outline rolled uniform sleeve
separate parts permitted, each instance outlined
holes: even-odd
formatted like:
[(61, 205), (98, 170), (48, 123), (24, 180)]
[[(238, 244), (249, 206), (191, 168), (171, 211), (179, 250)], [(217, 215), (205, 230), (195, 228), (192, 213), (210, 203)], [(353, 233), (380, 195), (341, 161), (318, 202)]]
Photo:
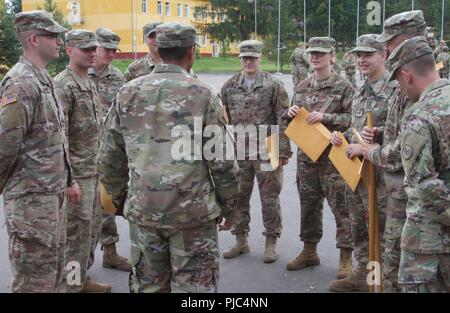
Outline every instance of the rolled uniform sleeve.
[(29, 88), (27, 88), (23, 82), (15, 82), (11, 79), (3, 84), (0, 96), (1, 101), (0, 108), (0, 194), (2, 193), (7, 182), (10, 178), (15, 169), (15, 165), (17, 161), (19, 150), (24, 137), (30, 126), (34, 109), (34, 104), (38, 102), (39, 96)]
[[(225, 218), (229, 218), (234, 215), (236, 209), (238, 196), (240, 190), (238, 176), (238, 165), (233, 151), (231, 159), (227, 157), (222, 160), (206, 160), (215, 188), (218, 201), (221, 207), (221, 216)], [(226, 125), (227, 124), (224, 118), (224, 108), (220, 100), (217, 96), (212, 96), (210, 101), (211, 105), (207, 107), (205, 118), (204, 127), (211, 125), (212, 126), (218, 126), (222, 129), (222, 133), (226, 135), (223, 138), (223, 154), (225, 157), (227, 150), (225, 148), (234, 146), (234, 140), (231, 132)], [(204, 139), (204, 143), (208, 142)], [(227, 141), (230, 143), (227, 146)]]
[(405, 128), (402, 135), (401, 146), (402, 161), (405, 174), (406, 190), (410, 199), (415, 198), (419, 199), (424, 211), (428, 213), (431, 219), (445, 225), (450, 226), (450, 190), (441, 176), (439, 171), (436, 167), (436, 161), (433, 155), (433, 149), (437, 149), (435, 141), (433, 148), (433, 140), (429, 122), (421, 118), (409, 118), (404, 121)]
[(112, 197), (114, 205), (122, 212), (128, 189), (128, 182), (129, 178), (128, 169), (128, 161), (125, 148), (125, 144), (120, 125), (120, 95), (113, 104), (106, 118), (104, 129), (100, 138), (100, 143), (97, 167), (99, 178), (106, 190)]

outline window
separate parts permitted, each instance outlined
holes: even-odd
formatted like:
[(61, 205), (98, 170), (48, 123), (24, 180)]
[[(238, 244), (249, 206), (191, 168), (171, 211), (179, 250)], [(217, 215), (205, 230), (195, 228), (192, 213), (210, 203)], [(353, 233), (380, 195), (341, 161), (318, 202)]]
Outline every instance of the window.
[(190, 16), (190, 9), (189, 5), (185, 5), (184, 8), (185, 13), (184, 11), (184, 13), (185, 17), (189, 18)]
[(171, 12), (170, 14), (170, 2), (165, 2), (165, 8), (166, 16), (170, 16)]
[(146, 0), (142, 0), (142, 12), (143, 14), (147, 14), (148, 12), (148, 1)]
[(177, 15), (178, 17), (182, 17), (182, 6), (181, 4), (177, 4)]
[(207, 36), (205, 35), (203, 35), (202, 42), (202, 46), (207, 46)]
[(159, 1), (157, 3), (157, 11), (158, 15), (162, 15), (162, 3), (163, 2)]
[(200, 42), (200, 40), (198, 34), (196, 37), (196, 42), (198, 46)]
[(206, 14), (206, 10), (202, 10), (202, 14), (201, 17), (202, 15), (202, 20), (206, 20), (206, 16), (207, 18)]

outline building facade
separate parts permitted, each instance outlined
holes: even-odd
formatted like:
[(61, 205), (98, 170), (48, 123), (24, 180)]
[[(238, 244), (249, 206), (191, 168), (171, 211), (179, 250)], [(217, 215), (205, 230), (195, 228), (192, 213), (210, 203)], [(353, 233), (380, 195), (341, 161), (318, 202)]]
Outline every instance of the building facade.
[[(83, 28), (93, 31), (100, 27), (108, 28), (119, 34), (122, 39), (119, 47), (121, 51), (118, 55), (119, 58), (131, 58), (140, 57), (149, 51), (143, 40), (143, 36), (142, 27), (149, 22), (178, 22), (195, 26), (198, 23), (206, 22), (208, 18), (205, 13), (201, 14), (195, 14), (195, 7), (204, 5), (210, 2), (207, 0), (54, 0), (58, 7), (65, 16), (68, 23), (75, 29)], [(220, 44), (216, 41), (209, 38), (207, 34), (199, 34), (197, 39), (200, 46), (200, 52), (202, 56), (218, 56), (220, 52)], [(38, 6), (43, 7), (45, 0), (22, 0), (22, 7), (23, 11), (35, 10)], [(220, 17), (215, 17), (220, 21)]]

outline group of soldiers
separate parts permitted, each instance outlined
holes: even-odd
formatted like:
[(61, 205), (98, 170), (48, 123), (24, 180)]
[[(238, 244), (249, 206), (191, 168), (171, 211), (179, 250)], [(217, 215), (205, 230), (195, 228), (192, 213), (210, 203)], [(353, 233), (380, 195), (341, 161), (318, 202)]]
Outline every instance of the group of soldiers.
[[(45, 10), (17, 13), (14, 27), (24, 52), (21, 59), (0, 84), (0, 191), (4, 198), (5, 219), (8, 233), (13, 292), (111, 292), (111, 285), (94, 282), (86, 273), (94, 261), (94, 251), (101, 237), (104, 253), (103, 265), (130, 272), (130, 292), (217, 292), (219, 276), (218, 230), (231, 230), (237, 242), (223, 254), (223, 258), (234, 258), (249, 252), (250, 197), (257, 177), (266, 239), (263, 260), (267, 264), (277, 261), (276, 244), (282, 232), (282, 212), (279, 198), (283, 185), (283, 168), (292, 156), (290, 141), (283, 131), (302, 108), (308, 110), (307, 124), (321, 123), (331, 131), (331, 145), (341, 146), (344, 138), (351, 143), (346, 150), (348, 158), (363, 157), (376, 165), (383, 282), (387, 292), (450, 292), (450, 120), (450, 82), (439, 78), (433, 53), (426, 39), (426, 24), (422, 11), (403, 12), (385, 20), (383, 34), (360, 35), (355, 49), (346, 53), (345, 61), (354, 79), (343, 78), (336, 67), (336, 41), (328, 37), (313, 37), (293, 55), (295, 88), (292, 102), (280, 80), (261, 70), (262, 42), (255, 40), (242, 41), (239, 46), (242, 70), (225, 82), (219, 94), (196, 77), (191, 68), (195, 61), (197, 32), (193, 27), (176, 23), (150, 23), (144, 26), (144, 40), (149, 48), (149, 54), (131, 64), (124, 76), (111, 65), (121, 38), (108, 29), (68, 31), (65, 35), (66, 50), (70, 60), (68, 67), (53, 80), (45, 70), (47, 63), (59, 56), (64, 29)], [(368, 194), (362, 181), (353, 193), (328, 158), (329, 147), (315, 163), (299, 148), (297, 155), (297, 184), (300, 201), (300, 238), (304, 248), (285, 268), (292, 271), (320, 264), (317, 246), (322, 237), (324, 199), (328, 202), (336, 221), (336, 241), (340, 254), (338, 272), (329, 289), (337, 292), (368, 291)], [(100, 183), (111, 196), (113, 204), (129, 223), (131, 246), (130, 261), (118, 255), (115, 246), (118, 236), (113, 214), (102, 213), (99, 197)], [(251, 141), (261, 145), (263, 136), (246, 133), (244, 143), (237, 141), (232, 130), (254, 126), (261, 132), (274, 125), (278, 126), (279, 145), (279, 165), (274, 167), (262, 150), (247, 149)], [(79, 267), (79, 282), (74, 285), (69, 265), (76, 261)], [(355, 89), (355, 61), (365, 81), (359, 89)], [(224, 157), (216, 152), (230, 149), (230, 141), (237, 151)], [(368, 112), (373, 116), (373, 127), (367, 128)], [(184, 158), (175, 157), (181, 141)], [(206, 157), (208, 148), (214, 150), (214, 158)], [(220, 132), (212, 149), (210, 141)], [(353, 254), (357, 262), (356, 269), (352, 266)], [(308, 66), (314, 69), (308, 76)]]

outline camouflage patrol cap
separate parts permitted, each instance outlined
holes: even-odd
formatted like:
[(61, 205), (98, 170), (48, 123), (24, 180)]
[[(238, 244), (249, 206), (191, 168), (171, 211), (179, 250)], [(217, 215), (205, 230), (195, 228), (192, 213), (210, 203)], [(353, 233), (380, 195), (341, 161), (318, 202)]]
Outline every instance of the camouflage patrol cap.
[(429, 46), (424, 36), (416, 36), (405, 41), (396, 48), (389, 57), (388, 61), (392, 70), (389, 80), (394, 80), (396, 71), (405, 65), (423, 56), (428, 55), (433, 55), (433, 50)]
[(187, 47), (191, 47), (197, 45), (196, 40), (197, 30), (193, 27), (188, 25), (177, 23), (165, 23), (157, 26), (156, 31), (157, 35), (156, 42), (158, 48), (164, 48)]
[(422, 10), (414, 10), (400, 13), (393, 16), (385, 20), (384, 25), (384, 31), (378, 39), (380, 42), (384, 42), (388, 41), (392, 39), (398, 35), (405, 34), (413, 34), (426, 30), (426, 24)]
[(367, 34), (360, 36), (357, 41), (357, 46), (353, 51), (354, 53), (359, 52), (383, 52), (385, 47), (385, 44), (378, 41), (377, 38), (380, 36), (377, 34)]
[(257, 40), (245, 40), (240, 43), (238, 47), (239, 47), (240, 51), (239, 58), (247, 56), (252, 57), (260, 57), (262, 53), (262, 42), (261, 42)]
[(46, 11), (42, 10), (37, 10), (33, 11), (21, 12), (15, 15), (15, 23), (14, 27), (16, 32), (18, 33), (31, 30), (44, 30), (51, 33), (61, 33), (67, 31), (67, 29), (63, 27), (54, 20), (52, 14)]
[(117, 49), (121, 39), (117, 34), (113, 32), (109, 29), (103, 28), (98, 28), (95, 34), (98, 42), (103, 48), (110, 49)]
[(152, 22), (145, 25), (144, 25), (143, 29), (143, 33), (145, 37), (147, 37), (151, 35), (151, 34), (156, 32), (157, 25), (158, 26), (162, 24), (163, 23), (157, 22)]
[(313, 52), (317, 52), (330, 53), (334, 51), (336, 44), (335, 40), (333, 38), (327, 37), (313, 37), (309, 39), (309, 48), (305, 51), (308, 53)]
[(77, 30), (72, 30), (66, 33), (65, 36), (66, 45), (69, 46), (73, 46), (81, 49), (100, 46), (99, 42), (97, 41), (95, 33), (92, 32), (88, 30), (80, 29), (75, 29)]

